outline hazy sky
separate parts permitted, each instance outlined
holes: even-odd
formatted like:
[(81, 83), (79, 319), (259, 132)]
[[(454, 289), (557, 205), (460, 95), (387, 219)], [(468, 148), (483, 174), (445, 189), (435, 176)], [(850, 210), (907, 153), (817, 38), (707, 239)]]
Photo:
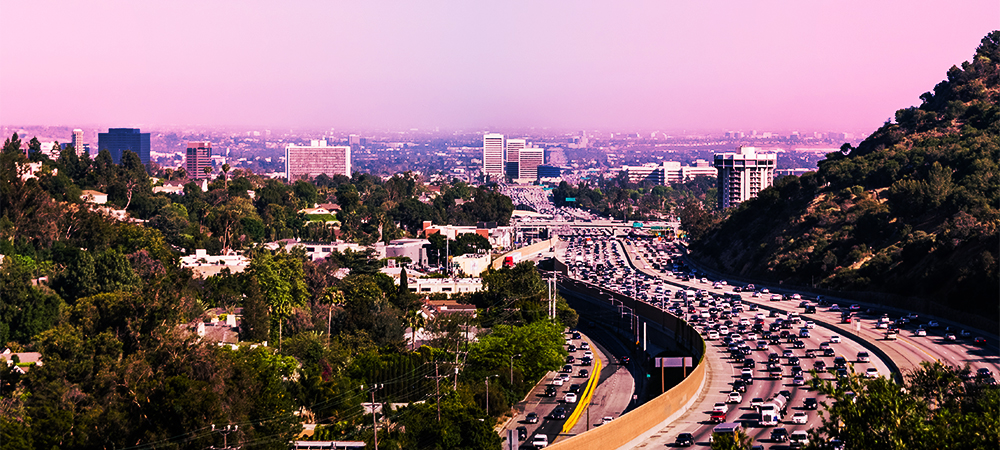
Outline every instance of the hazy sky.
[(947, 69), (971, 58), (982, 37), (1000, 26), (1000, 3), (996, 0), (947, 2), (862, 0), (726, 1), (399, 1), (44, 1), (0, 0), (0, 123), (10, 125), (229, 125), (277, 127), (497, 129), (507, 127), (606, 128), (646, 130), (719, 129), (798, 130), (873, 130), (900, 108), (919, 103), (918, 96), (945, 78)]

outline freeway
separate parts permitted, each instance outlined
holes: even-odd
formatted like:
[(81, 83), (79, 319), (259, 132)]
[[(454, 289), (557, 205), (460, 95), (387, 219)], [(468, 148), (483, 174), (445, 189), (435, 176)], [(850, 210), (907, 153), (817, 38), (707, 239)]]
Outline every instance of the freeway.
[[(840, 309), (851, 309), (846, 299), (830, 299), (842, 302), (817, 305), (813, 302), (806, 302), (819, 307), (816, 314), (808, 316), (820, 326), (844, 336), (857, 336), (856, 345), (872, 351), (876, 355), (885, 355), (886, 363), (880, 366), (876, 363), (879, 375), (888, 375), (890, 370), (907, 372), (924, 361), (940, 361), (961, 367), (967, 364), (972, 374), (978, 369), (985, 368), (995, 373), (1000, 367), (996, 349), (990, 345), (982, 346), (972, 345), (970, 337), (947, 339), (947, 330), (932, 327), (930, 320), (921, 328), (909, 327), (894, 341), (884, 340), (884, 330), (875, 327), (888, 311), (881, 311), (876, 308), (865, 308), (863, 312), (861, 305), (854, 306), (858, 312), (849, 324), (842, 323)], [(642, 249), (632, 245), (626, 245), (626, 251), (632, 261), (645, 273), (656, 276), (674, 286), (684, 289), (710, 289), (725, 294), (732, 294), (735, 286), (725, 284), (719, 285), (706, 279), (685, 281), (676, 277), (672, 273), (651, 268), (656, 257), (647, 258), (642, 255), (651, 255), (650, 249)], [(680, 432), (693, 432), (699, 444), (708, 444), (702, 440), (709, 432), (709, 425), (702, 422), (691, 423), (698, 415), (687, 414), (681, 419), (670, 424), (638, 447), (647, 447), (651, 444), (670, 444)], [(744, 299), (745, 303), (781, 313), (800, 312), (799, 302), (772, 301), (763, 296)], [(723, 364), (714, 357), (709, 359), (714, 375), (725, 372)], [(750, 434), (758, 439), (769, 437), (764, 431), (750, 429)], [(709, 393), (725, 390), (715, 380)], [(794, 390), (789, 405), (796, 405), (796, 394)], [(738, 420), (748, 420), (747, 414), (741, 414)], [(816, 423), (810, 419), (809, 424), (795, 426), (808, 427)], [(923, 329), (926, 336), (918, 335), (918, 329)], [(851, 349), (842, 353), (849, 356), (855, 349)], [(703, 408), (708, 406), (709, 400), (701, 403)], [(766, 392), (775, 386), (764, 386)]]

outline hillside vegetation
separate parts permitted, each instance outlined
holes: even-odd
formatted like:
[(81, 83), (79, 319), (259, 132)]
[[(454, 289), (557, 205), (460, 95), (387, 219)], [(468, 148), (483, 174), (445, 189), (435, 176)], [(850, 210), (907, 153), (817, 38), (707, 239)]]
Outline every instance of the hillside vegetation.
[(898, 295), (877, 295), (868, 297), (899, 304), (901, 297), (922, 305), (922, 310), (945, 311), (941, 306), (996, 320), (1000, 287), (998, 272), (1000, 181), (998, 174), (1000, 146), (1000, 30), (985, 36), (971, 61), (948, 70), (947, 78), (921, 97), (921, 106), (897, 110), (894, 123), (888, 121), (855, 149), (846, 144), (819, 163), (819, 170), (799, 177), (784, 177), (751, 201), (744, 202), (691, 246), (694, 256), (731, 273), (747, 277), (842, 291), (863, 291)]

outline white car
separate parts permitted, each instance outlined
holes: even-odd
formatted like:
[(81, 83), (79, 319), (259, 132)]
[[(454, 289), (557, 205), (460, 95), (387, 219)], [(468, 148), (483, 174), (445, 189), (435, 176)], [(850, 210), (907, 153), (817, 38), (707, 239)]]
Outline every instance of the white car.
[(750, 403), (751, 407), (753, 408), (757, 408), (763, 405), (764, 401), (763, 399), (758, 397), (759, 398), (753, 398)]
[(613, 420), (613, 417), (611, 416), (606, 416), (602, 418), (600, 424), (598, 425), (601, 425), (609, 423)]
[(808, 415), (804, 412), (797, 412), (793, 414), (792, 419), (792, 423), (797, 424), (806, 424), (808, 419)]
[(946, 341), (947, 340), (954, 341), (956, 340), (956, 337), (954, 333), (947, 333), (945, 336)]
[(583, 355), (586, 358), (593, 358), (593, 354), (592, 351), (585, 351)]
[(719, 412), (724, 413), (728, 411), (728, 407), (727, 407), (726, 403), (720, 402), (719, 403), (715, 403), (713, 407), (712, 412)]
[(814, 329), (815, 327), (815, 322), (813, 321), (806, 321), (805, 326), (809, 329)]
[(552, 383), (553, 385), (558, 386), (562, 386), (564, 383), (563, 379), (559, 376), (557, 376), (553, 379)]
[(833, 343), (840, 343), (841, 341), (841, 340), (840, 336), (836, 335), (834, 335), (830, 337), (830, 342)]
[(567, 393), (564, 398), (564, 402), (567, 403), (576, 403), (577, 401), (577, 395), (574, 393)]
[(877, 368), (873, 367), (868, 367), (870, 368), (866, 369), (865, 376), (867, 378), (877, 378), (879, 375)]
[(831, 311), (839, 311), (840, 309), (839, 305), (838, 304), (834, 304), (828, 309)]
[(876, 324), (876, 329), (887, 329), (888, 327), (888, 323), (884, 322), (879, 322), (877, 323)]
[(548, 439), (547, 435), (543, 434), (536, 434), (532, 440), (531, 445), (538, 449), (543, 448), (548, 446)]
[(744, 375), (748, 375), (753, 376), (753, 369), (745, 368), (741, 370), (741, 376)]
[(917, 329), (915, 335), (918, 336), (927, 336), (927, 331), (924, 329)]
[(741, 403), (742, 399), (742, 395), (738, 392), (735, 391), (730, 393), (726, 402), (736, 404)]

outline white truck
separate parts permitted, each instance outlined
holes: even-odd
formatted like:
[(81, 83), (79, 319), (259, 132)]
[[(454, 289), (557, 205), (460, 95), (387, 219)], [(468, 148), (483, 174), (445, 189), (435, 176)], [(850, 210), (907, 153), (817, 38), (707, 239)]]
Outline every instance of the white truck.
[(770, 400), (759, 407), (758, 410), (760, 417), (759, 422), (760, 426), (775, 426), (779, 424), (782, 419), (784, 410), (787, 402), (784, 396), (780, 395), (776, 395)]

